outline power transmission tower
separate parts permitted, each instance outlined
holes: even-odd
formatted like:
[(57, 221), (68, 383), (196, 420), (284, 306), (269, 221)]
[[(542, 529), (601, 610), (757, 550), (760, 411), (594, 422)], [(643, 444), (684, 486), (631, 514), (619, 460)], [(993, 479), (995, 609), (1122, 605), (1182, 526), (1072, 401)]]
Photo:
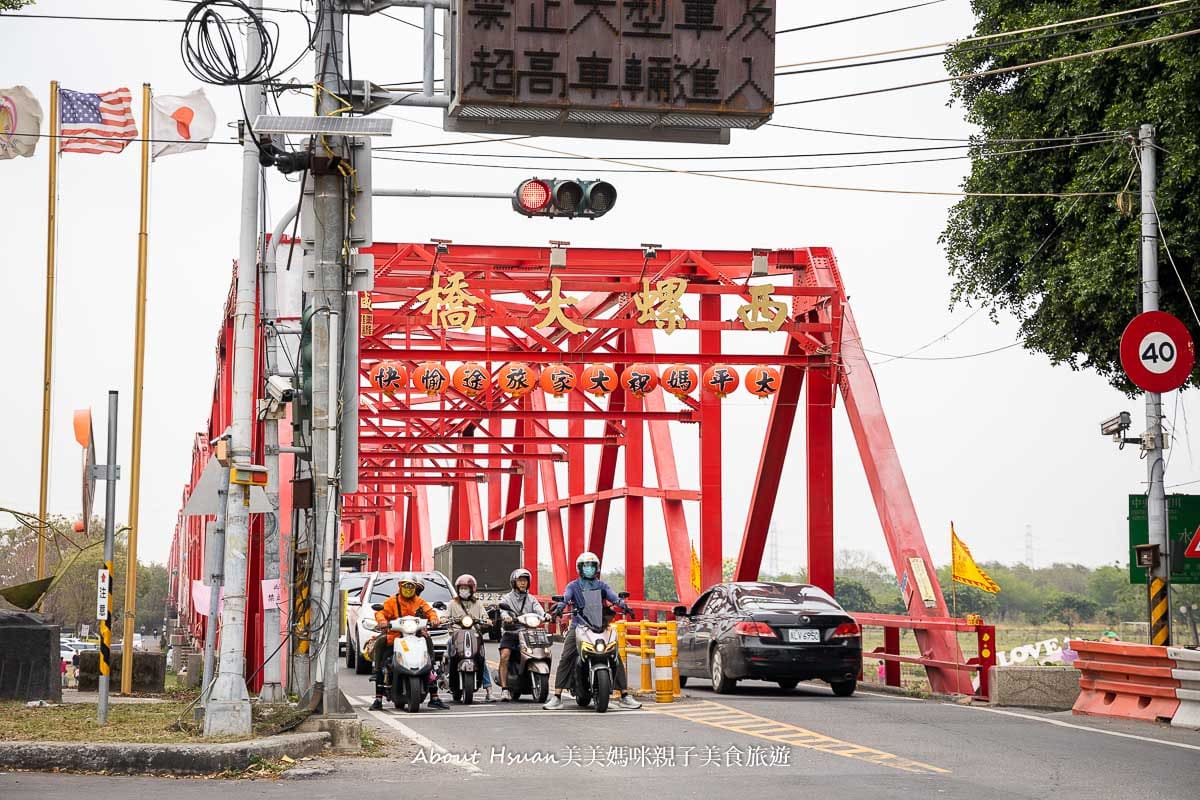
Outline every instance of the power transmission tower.
[(1031, 571), (1035, 569), (1034, 558), (1034, 545), (1032, 525), (1028, 523), (1025, 528), (1025, 562)]

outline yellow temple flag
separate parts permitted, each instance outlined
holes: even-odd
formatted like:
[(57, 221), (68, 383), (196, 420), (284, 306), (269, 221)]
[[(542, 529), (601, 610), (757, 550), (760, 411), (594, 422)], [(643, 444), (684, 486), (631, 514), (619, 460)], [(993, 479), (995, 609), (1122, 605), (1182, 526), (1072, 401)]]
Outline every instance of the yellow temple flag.
[(701, 566), (694, 545), (691, 548), (690, 573), (690, 579), (693, 589), (698, 593), (701, 589)]
[(952, 580), (990, 593), (1000, 593), (1000, 588), (975, 562), (968, 548), (957, 536), (951, 522), (952, 554)]

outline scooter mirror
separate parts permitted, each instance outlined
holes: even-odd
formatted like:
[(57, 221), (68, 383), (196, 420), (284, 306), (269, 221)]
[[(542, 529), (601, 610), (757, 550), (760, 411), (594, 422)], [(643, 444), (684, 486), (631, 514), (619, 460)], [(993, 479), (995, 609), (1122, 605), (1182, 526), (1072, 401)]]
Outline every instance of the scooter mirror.
[(626, 591), (621, 592), (617, 594), (620, 599), (626, 599), (630, 597), (630, 593)]
[(509, 604), (502, 602), (498, 606), (499, 609), (503, 611), (510, 612), (510, 614), (513, 610)]
[(553, 595), (551, 599), (556, 603), (560, 603), (564, 602), (564, 596), (560, 595)]
[(675, 616), (686, 616), (688, 610), (686, 606), (678, 605), (680, 606), (675, 606), (672, 610)]
[(372, 610), (377, 611), (382, 611), (385, 606), (381, 603), (376, 603), (371, 606)]
[(436, 610), (443, 611), (447, 609), (447, 605), (442, 601), (438, 601), (433, 604), (433, 608)]

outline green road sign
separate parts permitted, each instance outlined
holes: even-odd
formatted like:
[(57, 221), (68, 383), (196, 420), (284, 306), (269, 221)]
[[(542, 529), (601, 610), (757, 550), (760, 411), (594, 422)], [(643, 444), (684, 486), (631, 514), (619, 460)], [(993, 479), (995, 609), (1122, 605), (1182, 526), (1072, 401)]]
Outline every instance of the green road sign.
[[(1167, 495), (1168, 519), (1168, 537), (1170, 541), (1172, 554), (1171, 571), (1171, 582), (1179, 584), (1200, 584), (1200, 559), (1183, 557), (1184, 552), (1200, 525), (1200, 496), (1186, 495)], [(1136, 584), (1146, 584), (1146, 570), (1136, 566), (1135, 546), (1148, 544), (1147, 497), (1140, 495), (1129, 495), (1129, 548), (1130, 582)], [(1161, 558), (1166, 558), (1167, 554), (1161, 554)]]

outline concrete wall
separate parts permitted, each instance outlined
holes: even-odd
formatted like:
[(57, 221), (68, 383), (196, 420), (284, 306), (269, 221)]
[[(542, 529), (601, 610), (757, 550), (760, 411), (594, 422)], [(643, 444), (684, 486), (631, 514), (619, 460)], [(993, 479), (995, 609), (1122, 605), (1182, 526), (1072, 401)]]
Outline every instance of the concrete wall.
[(61, 702), (62, 693), (61, 662), (59, 639), (60, 626), (36, 623), (36, 616), (29, 614), (8, 614), (0, 628), (0, 698), (22, 700), (45, 700), (51, 702)]
[(990, 703), (994, 706), (1009, 706), (1056, 710), (1071, 710), (1079, 694), (1079, 673), (1076, 669), (1066, 667), (1011, 666), (997, 666), (990, 669)]

